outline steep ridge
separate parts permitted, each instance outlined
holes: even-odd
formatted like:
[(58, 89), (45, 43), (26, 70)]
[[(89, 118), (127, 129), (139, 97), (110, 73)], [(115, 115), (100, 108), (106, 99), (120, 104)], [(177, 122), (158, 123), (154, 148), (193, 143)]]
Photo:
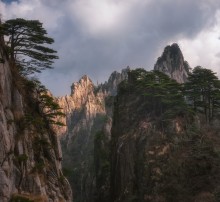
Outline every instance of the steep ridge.
[[(71, 94), (63, 97), (57, 98), (57, 100), (66, 115), (62, 120), (67, 126), (57, 128), (59, 134), (62, 140), (63, 156), (63, 164), (74, 192), (74, 197), (76, 201), (108, 201), (110, 196), (110, 161), (109, 157), (112, 156), (110, 149), (112, 135), (111, 133), (113, 110), (113, 106), (114, 98), (117, 94), (118, 85), (123, 81), (128, 79), (129, 66), (120, 73), (116, 72), (113, 72), (106, 83), (95, 86), (88, 76), (83, 76), (79, 81), (74, 83), (71, 87)], [(184, 60), (182, 53), (177, 44), (174, 44), (165, 48), (164, 52), (155, 65), (155, 69), (166, 73), (167, 75), (181, 83), (186, 80), (189, 66)], [(129, 129), (131, 126), (124, 126)], [(129, 100), (132, 98), (126, 98)]]
[(99, 85), (98, 88), (100, 88), (101, 92), (102, 92), (107, 96), (115, 96), (117, 93), (117, 88), (119, 84), (120, 83), (125, 80), (126, 80), (128, 76), (127, 74), (130, 70), (130, 69), (129, 65), (127, 68), (123, 69), (122, 69), (121, 73), (120, 73), (116, 71), (113, 72), (110, 76), (108, 80), (109, 81), (107, 81), (103, 84)]
[(70, 132), (69, 130), (71, 123), (72, 118), (71, 117), (74, 113), (74, 111), (79, 111), (85, 107), (87, 118), (94, 118), (98, 113), (104, 114), (106, 113), (105, 104), (105, 98), (109, 96), (115, 96), (117, 92), (117, 87), (119, 83), (127, 78), (127, 73), (130, 69), (128, 66), (125, 70), (124, 68), (121, 73), (114, 71), (110, 76), (108, 80), (103, 84), (96, 86), (94, 84), (89, 77), (85, 75), (77, 82), (73, 83), (71, 87), (71, 91), (70, 95), (67, 95), (62, 97), (58, 97), (57, 100), (63, 111), (67, 115), (61, 121), (65, 123), (66, 126), (62, 127), (57, 127), (58, 134), (66, 138), (74, 134), (74, 132)]
[[(178, 113), (172, 105), (169, 107), (168, 103), (174, 101), (172, 96), (168, 102), (161, 104), (158, 98), (160, 91), (158, 91), (152, 102), (152, 94), (148, 94), (146, 85), (149, 81), (144, 79), (147, 74), (144, 70), (137, 69), (129, 72), (127, 81), (122, 82), (119, 86), (118, 93), (115, 100), (114, 109), (113, 121), (111, 133), (111, 146), (110, 153), (111, 157), (110, 198), (110, 202), (170, 202), (174, 201), (183, 202), (212, 202), (219, 201), (220, 185), (220, 170), (219, 172), (220, 160), (219, 152), (220, 144), (220, 131), (219, 124), (214, 125), (206, 125), (202, 118), (188, 112), (185, 106)], [(156, 84), (159, 85), (158, 77), (155, 77)], [(160, 108), (166, 110), (161, 112)], [(150, 87), (153, 83), (148, 83)], [(165, 108), (160, 106), (167, 106)]]
[[(79, 131), (79, 127), (86, 127), (91, 128), (92, 121), (96, 115), (97, 114), (104, 114), (105, 110), (103, 105), (104, 95), (99, 93), (95, 95), (94, 93), (95, 87), (94, 85), (88, 76), (83, 76), (79, 81), (79, 82), (74, 83), (71, 87), (71, 95), (69, 96), (62, 97), (58, 98), (58, 102), (63, 109), (65, 114), (67, 115), (65, 120), (64, 121), (68, 127), (68, 128), (64, 127), (60, 132), (60, 135), (65, 134), (66, 136), (65, 138), (71, 139), (73, 135)], [(81, 111), (85, 116), (84, 119), (81, 119), (80, 114)], [(76, 120), (72, 123), (73, 119), (72, 116), (75, 116), (80, 121)], [(82, 112), (82, 110), (85, 110), (85, 113)], [(69, 139), (67, 143), (69, 144)], [(70, 131), (73, 130), (74, 128), (74, 131)]]
[[(128, 72), (128, 80), (121, 83), (118, 88), (118, 93), (115, 99), (112, 128), (111, 133), (111, 146), (110, 153), (111, 157), (110, 184), (110, 202), (125, 202), (129, 201), (138, 202), (169, 202), (173, 201), (184, 202), (214, 202), (220, 200), (220, 183), (219, 159), (220, 138), (219, 117), (215, 120), (217, 124), (207, 125), (201, 114), (192, 113), (185, 108), (177, 112), (173, 106), (168, 107), (173, 98), (165, 100), (166, 111), (160, 112), (157, 101), (164, 86), (163, 84), (156, 94), (156, 99), (152, 99), (152, 92), (148, 90), (154, 85), (151, 83), (152, 75), (145, 80), (150, 73), (142, 69), (139, 69)], [(154, 69), (164, 73), (179, 83), (183, 83), (187, 80), (189, 65), (185, 62), (182, 54), (177, 44), (166, 47), (161, 57), (157, 60)], [(154, 79), (157, 87), (161, 81), (157, 75)], [(177, 103), (177, 107), (181, 106), (181, 102)], [(167, 114), (166, 110), (170, 110)]]
[[(63, 164), (69, 176), (68, 177), (73, 188), (76, 201), (92, 201), (96, 199), (101, 192), (100, 192), (99, 188), (109, 186), (108, 178), (110, 172), (98, 169), (102, 169), (99, 164), (101, 156), (99, 156), (100, 152), (100, 144), (104, 144), (103, 151), (105, 154), (109, 150), (108, 146), (110, 138), (110, 133), (112, 121), (112, 115), (113, 97), (116, 93), (118, 84), (127, 77), (128, 67), (120, 73), (114, 71), (106, 83), (95, 86), (88, 76), (83, 76), (79, 81), (74, 83), (71, 87), (71, 94), (63, 97), (57, 98), (57, 100), (66, 116), (62, 121), (67, 125), (58, 129), (60, 135), (62, 140), (63, 156)], [(101, 181), (97, 182), (97, 178), (101, 176), (103, 172), (106, 172), (105, 177)], [(101, 161), (109, 162), (108, 158)], [(107, 170), (109, 169), (107, 164)]]
[[(2, 38), (0, 40), (0, 56), (1, 60), (0, 65), (0, 202), (17, 201), (57, 201), (72, 201), (72, 196), (71, 189), (68, 182), (62, 173), (61, 161), (62, 155), (60, 143), (55, 132), (50, 127), (42, 127), (40, 131), (38, 129), (34, 124), (26, 124), (25, 119), (26, 114), (30, 113), (29, 109), (30, 109), (28, 97), (25, 97), (25, 90), (16, 75), (15, 67), (9, 63), (4, 46), (4, 42)], [(32, 114), (32, 120), (34, 120), (34, 114)]]
[(175, 43), (170, 46), (165, 47), (165, 48), (162, 55), (158, 58), (156, 63), (154, 67), (154, 70), (158, 70), (166, 74), (171, 78), (175, 80), (180, 83), (184, 83), (186, 81), (188, 73), (190, 68), (188, 62), (184, 60), (183, 54), (182, 53), (178, 45), (178, 44), (175, 44)]

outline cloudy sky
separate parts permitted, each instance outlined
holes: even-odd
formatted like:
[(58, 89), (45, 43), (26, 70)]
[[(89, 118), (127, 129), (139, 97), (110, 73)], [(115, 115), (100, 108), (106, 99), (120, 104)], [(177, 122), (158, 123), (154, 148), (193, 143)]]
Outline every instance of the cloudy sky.
[(220, 0), (17, 0), (0, 0), (0, 10), (2, 21), (12, 18), (18, 17), (28, 19), (37, 19), (41, 21), (51, 37), (55, 39), (55, 43), (52, 47), (58, 51), (60, 59), (54, 63), (55, 70), (45, 71), (39, 76), (43, 83), (51, 90), (54, 95), (64, 95), (70, 93), (70, 87), (73, 82), (78, 80), (82, 75), (87, 74), (95, 83), (102, 82), (107, 79), (111, 72), (115, 70), (119, 71), (127, 66), (134, 67), (142, 67), (146, 69), (152, 69), (156, 60), (161, 54), (165, 46), (175, 42), (179, 44), (185, 58), (189, 63), (191, 67), (199, 65), (212, 69), (220, 75)]

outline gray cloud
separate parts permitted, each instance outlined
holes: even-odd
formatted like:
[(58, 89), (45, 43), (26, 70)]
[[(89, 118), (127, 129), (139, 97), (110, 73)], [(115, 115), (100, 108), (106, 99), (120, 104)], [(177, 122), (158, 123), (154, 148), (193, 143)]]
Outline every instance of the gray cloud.
[[(97, 0), (79, 1), (65, 0), (61, 2), (57, 0), (42, 0), (40, 4), (33, 0), (33, 6), (37, 6), (42, 9), (44, 18), (40, 17), (43, 14), (33, 11), (35, 13), (25, 13), (23, 17), (39, 17), (41, 21), (45, 22), (49, 33), (55, 40), (54, 48), (58, 50), (60, 59), (55, 64), (55, 69), (46, 71), (39, 77), (55, 95), (61, 95), (69, 93), (69, 87), (73, 81), (77, 81), (82, 74), (87, 74), (94, 80), (104, 81), (113, 70), (120, 70), (128, 65), (134, 67), (143, 67), (147, 69), (152, 69), (156, 59), (167, 44), (178, 41), (182, 39), (195, 39), (203, 30), (207, 30), (214, 26), (216, 22), (216, 13), (220, 7), (219, 0), (183, 0), (160, 0), (156, 1), (150, 0), (126, 0), (122, 1), (108, 0), (103, 0), (101, 4)], [(21, 0), (17, 6), (21, 9), (23, 4), (27, 3), (27, 0)], [(102, 9), (107, 9), (103, 15), (103, 20), (101, 15)], [(57, 16), (52, 16), (54, 10)]]

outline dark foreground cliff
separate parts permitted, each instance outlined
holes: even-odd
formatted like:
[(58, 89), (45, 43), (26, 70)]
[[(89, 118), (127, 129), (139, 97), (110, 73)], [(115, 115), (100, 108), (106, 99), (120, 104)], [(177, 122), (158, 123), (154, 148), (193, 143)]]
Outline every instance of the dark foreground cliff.
[[(111, 180), (110, 201), (115, 202), (176, 202), (216, 202), (220, 200), (220, 128), (219, 119), (217, 118), (210, 124), (206, 124), (202, 114), (198, 115), (189, 110), (181, 97), (168, 97), (171, 95), (168, 89), (164, 91), (164, 83), (160, 86), (161, 80), (160, 73), (156, 72), (156, 77), (151, 73), (146, 73), (146, 71), (140, 69), (129, 72), (128, 80), (121, 83), (115, 101), (112, 130), (111, 149)], [(170, 86), (179, 86), (175, 84), (171, 80), (167, 80)], [(174, 95), (178, 95), (178, 90), (170, 88)], [(153, 77), (157, 80), (154, 84), (150, 83)]]
[(67, 125), (58, 129), (62, 139), (62, 146), (64, 153), (63, 162), (65, 173), (69, 180), (73, 189), (74, 201), (79, 202), (127, 202), (131, 201), (136, 202), (170, 202), (174, 201), (187, 202), (210, 202), (219, 201), (219, 151), (220, 147), (219, 120), (216, 116), (208, 125), (204, 117), (204, 113), (195, 113), (190, 107), (181, 93), (183, 89), (181, 84), (187, 81), (190, 68), (177, 44), (165, 47), (163, 54), (158, 59), (155, 65), (154, 71), (147, 72), (142, 69), (132, 71), (128, 68), (121, 73), (113, 72), (108, 81), (101, 85), (95, 86), (88, 76), (84, 76), (71, 86), (71, 94), (57, 99), (66, 115), (63, 120)]
[(37, 105), (33, 109), (33, 98), (31, 93), (29, 93), (28, 81), (19, 76), (15, 67), (10, 64), (5, 53), (3, 40), (1, 38), (0, 45), (0, 128), (0, 202), (17, 201), (30, 201), (55, 202), (72, 201), (72, 193), (68, 182), (63, 175), (61, 166), (62, 154), (59, 141), (53, 129), (47, 124), (43, 124), (44, 117), (39, 113), (39, 109)]

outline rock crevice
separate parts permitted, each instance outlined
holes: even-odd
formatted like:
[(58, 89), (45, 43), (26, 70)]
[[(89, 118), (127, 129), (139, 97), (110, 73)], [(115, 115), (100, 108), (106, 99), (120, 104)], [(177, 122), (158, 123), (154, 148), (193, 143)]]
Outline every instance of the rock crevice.
[(14, 68), (15, 68), (8, 60), (4, 50), (4, 42), (1, 38), (0, 45), (1, 60), (0, 67), (0, 202), (8, 202), (12, 198), (19, 197), (25, 199), (56, 202), (61, 201), (72, 201), (72, 193), (68, 182), (62, 174), (61, 163), (62, 154), (60, 148), (59, 141), (53, 130), (49, 128), (39, 131), (35, 125), (29, 124), (28, 127), (24, 121), (25, 114), (28, 113), (29, 106), (27, 100), (21, 92), (22, 86), (18, 86), (19, 84), (16, 80), (16, 76)]

